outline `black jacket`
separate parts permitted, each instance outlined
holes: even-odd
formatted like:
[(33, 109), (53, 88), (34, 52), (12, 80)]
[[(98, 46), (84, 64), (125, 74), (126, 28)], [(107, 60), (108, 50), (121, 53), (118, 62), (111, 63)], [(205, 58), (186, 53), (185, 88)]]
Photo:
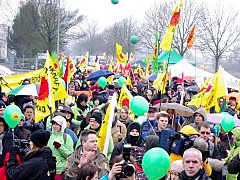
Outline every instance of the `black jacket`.
[(188, 177), (185, 172), (186, 171), (181, 172), (179, 175), (179, 180), (211, 180), (211, 178), (209, 178), (206, 172), (202, 169), (200, 169), (200, 170), (196, 175), (192, 177)]
[(240, 172), (240, 162), (239, 155), (236, 155), (231, 161), (228, 165), (227, 168), (229, 173), (232, 174), (238, 174), (237, 178), (237, 180), (240, 180), (240, 175), (238, 173)]
[[(23, 163), (19, 165), (16, 162), (14, 153), (11, 152), (10, 160), (7, 164), (7, 174), (8, 180), (51, 180), (50, 176), (49, 165), (49, 161), (47, 160), (51, 159), (52, 155), (51, 149), (47, 147), (45, 147), (37, 151), (33, 152), (29, 154), (28, 155)], [(56, 168), (56, 163), (55, 166)]]

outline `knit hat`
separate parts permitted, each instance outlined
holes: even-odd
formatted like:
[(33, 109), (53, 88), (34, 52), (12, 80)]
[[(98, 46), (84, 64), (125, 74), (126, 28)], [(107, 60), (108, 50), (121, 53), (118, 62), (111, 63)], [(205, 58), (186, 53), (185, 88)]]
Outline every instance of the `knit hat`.
[(39, 129), (41, 130), (38, 130), (32, 133), (30, 139), (33, 143), (34, 144), (38, 147), (42, 148), (42, 147), (46, 146), (50, 137), (50, 132), (45, 130)]
[(133, 122), (130, 124), (129, 125), (127, 130), (129, 134), (131, 131), (131, 130), (135, 129), (138, 130), (139, 134), (141, 131), (141, 127), (139, 123), (137, 122)]
[(96, 122), (99, 122), (97, 123), (102, 124), (102, 114), (99, 112), (93, 112), (90, 118), (94, 118)]

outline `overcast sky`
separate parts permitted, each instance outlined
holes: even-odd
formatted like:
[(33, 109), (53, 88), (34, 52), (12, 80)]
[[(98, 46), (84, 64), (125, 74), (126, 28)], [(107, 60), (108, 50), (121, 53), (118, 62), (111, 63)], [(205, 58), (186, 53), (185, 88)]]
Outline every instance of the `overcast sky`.
[[(80, 13), (85, 15), (87, 16), (89, 20), (94, 20), (98, 22), (98, 23), (101, 27), (105, 27), (114, 23), (126, 17), (132, 16), (138, 20), (142, 20), (144, 16), (145, 11), (149, 9), (150, 7), (154, 5), (154, 2), (167, 1), (165, 0), (119, 0), (119, 4), (115, 5), (111, 3), (111, 0), (65, 0), (66, 5), (70, 8), (75, 9), (79, 9)], [(236, 8), (240, 9), (240, 1), (238, 0), (202, 0), (203, 2), (207, 2), (207, 5), (212, 8), (216, 6), (216, 2), (217, 2), (221, 1), (224, 5), (225, 8), (226, 6), (226, 11), (230, 11), (235, 8), (236, 10)], [(183, 0), (183, 4), (186, 0)], [(197, 3), (200, 0), (196, 0)]]
[[(119, 4), (113, 5), (110, 0), (60, 0), (65, 7), (72, 9), (79, 9), (80, 13), (87, 16), (89, 20), (93, 20), (97, 22), (102, 28), (110, 25), (126, 17), (132, 16), (136, 19), (141, 21), (143, 19), (145, 11), (149, 9), (150, 7), (154, 5), (154, 2), (162, 2), (168, 0), (119, 0)], [(14, 16), (8, 14), (15, 14), (13, 13), (19, 6), (19, 2), (25, 0), (0, 0), (0, 7), (1, 5), (0, 11), (4, 7), (3, 4), (8, 4), (9, 8), (5, 9), (4, 13), (1, 12), (0, 24), (4, 22), (7, 16), (8, 20), (14, 18)], [(231, 10), (234, 9), (240, 10), (240, 0), (201, 0), (208, 3), (206, 4), (211, 8), (215, 7), (216, 3), (220, 1), (224, 4), (224, 7), (226, 7), (226, 11), (229, 11), (231, 14)], [(186, 0), (183, 0), (183, 4)], [(200, 0), (196, 0), (197, 3)]]

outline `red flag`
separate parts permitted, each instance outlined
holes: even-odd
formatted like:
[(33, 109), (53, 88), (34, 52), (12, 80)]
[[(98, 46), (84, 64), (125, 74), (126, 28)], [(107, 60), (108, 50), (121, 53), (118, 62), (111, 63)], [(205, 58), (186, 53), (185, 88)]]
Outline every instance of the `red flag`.
[(66, 85), (68, 84), (68, 80), (69, 72), (70, 66), (69, 68), (70, 64), (70, 57), (68, 57), (67, 61), (66, 68), (64, 76), (64, 80)]
[(179, 22), (180, 16), (180, 11), (178, 12), (174, 12), (174, 13), (170, 21), (170, 25), (173, 26), (177, 26)]

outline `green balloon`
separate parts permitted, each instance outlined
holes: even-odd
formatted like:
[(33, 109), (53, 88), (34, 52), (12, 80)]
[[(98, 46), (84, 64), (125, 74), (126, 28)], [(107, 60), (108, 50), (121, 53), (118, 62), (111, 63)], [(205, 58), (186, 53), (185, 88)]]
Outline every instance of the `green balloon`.
[(223, 115), (223, 117), (221, 121), (221, 127), (223, 128), (224, 132), (228, 133), (229, 132), (234, 128), (235, 124), (235, 118), (228, 113), (222, 113)]
[(111, 0), (112, 4), (118, 4), (120, 2), (117, 0)]
[(15, 105), (9, 105), (9, 107), (8, 105), (4, 111), (4, 119), (6, 123), (7, 123), (10, 128), (15, 128), (18, 124), (22, 117), (23, 116), (21, 111), (19, 107)]
[(107, 79), (105, 77), (101, 77), (98, 79), (98, 83), (100, 87), (104, 89), (106, 87), (107, 83)]
[(122, 87), (126, 80), (125, 78), (121, 76), (118, 80), (118, 83), (120, 87)]
[(139, 40), (137, 36), (136, 35), (132, 35), (130, 38), (130, 42), (133, 44), (136, 44)]
[(164, 149), (157, 147), (156, 147), (149, 150), (144, 154), (142, 162), (142, 167), (144, 171), (144, 173), (147, 177), (150, 180), (157, 180), (163, 177), (167, 174), (170, 167), (170, 158), (168, 154)]
[(149, 108), (149, 104), (148, 102), (144, 97), (140, 96), (135, 96), (135, 97), (131, 99), (130, 104), (130, 108), (133, 113), (138, 116), (143, 116), (144, 114), (144, 113), (148, 112)]

